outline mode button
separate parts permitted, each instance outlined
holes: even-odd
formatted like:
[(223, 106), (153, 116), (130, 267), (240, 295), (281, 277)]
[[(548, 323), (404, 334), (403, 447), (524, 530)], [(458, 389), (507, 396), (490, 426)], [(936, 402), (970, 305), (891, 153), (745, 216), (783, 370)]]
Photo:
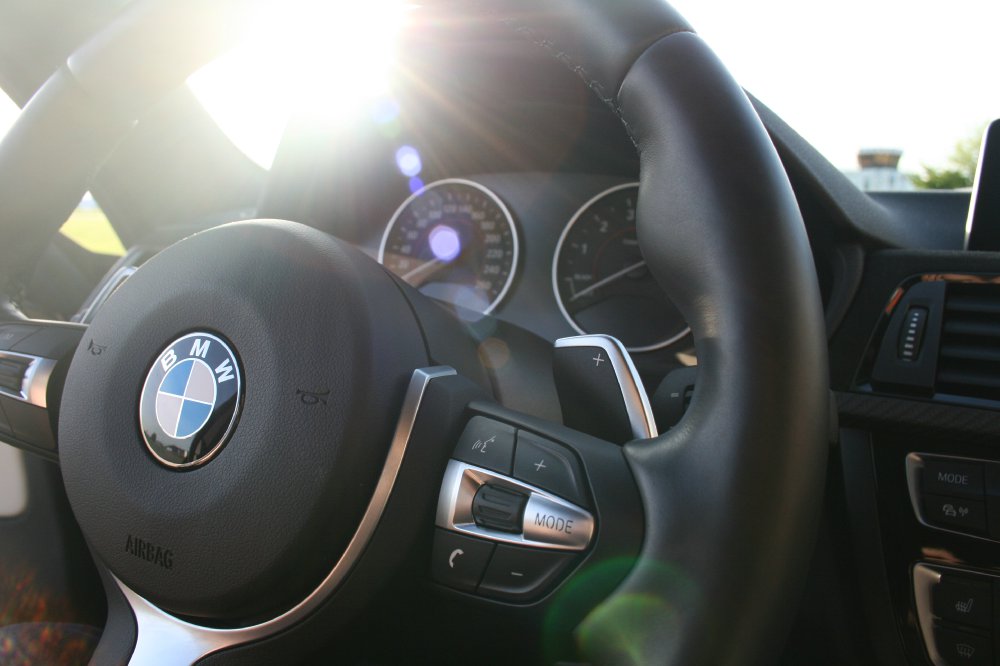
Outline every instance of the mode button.
[(594, 531), (594, 520), (590, 514), (575, 506), (547, 498), (536, 493), (532, 493), (524, 509), (523, 534), (526, 540), (555, 547), (576, 550), (583, 550), (589, 545)]
[(931, 459), (924, 460), (923, 481), (923, 488), (925, 493), (932, 494), (973, 498), (980, 499), (983, 495), (984, 489), (983, 470), (980, 464), (942, 459)]

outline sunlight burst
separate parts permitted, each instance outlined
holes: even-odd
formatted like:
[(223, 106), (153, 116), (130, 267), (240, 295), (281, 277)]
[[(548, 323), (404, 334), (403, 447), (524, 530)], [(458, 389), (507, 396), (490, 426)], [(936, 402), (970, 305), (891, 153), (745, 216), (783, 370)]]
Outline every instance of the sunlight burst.
[(342, 2), (318, 0), (272, 0), (263, 4), (246, 36), (236, 48), (202, 68), (188, 79), (189, 87), (230, 140), (260, 166), (270, 169), (284, 128), (293, 114), (303, 112), (322, 113), (330, 121), (343, 121), (365, 103), (386, 92), (395, 56), (395, 38), (402, 24), (405, 8), (402, 0), (366, 0), (362, 2)]

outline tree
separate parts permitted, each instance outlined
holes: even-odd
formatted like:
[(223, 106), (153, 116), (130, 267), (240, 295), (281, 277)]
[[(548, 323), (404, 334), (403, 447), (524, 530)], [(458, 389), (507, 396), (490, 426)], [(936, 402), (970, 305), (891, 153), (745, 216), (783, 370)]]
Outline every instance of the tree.
[(985, 125), (973, 134), (957, 142), (952, 154), (949, 158), (947, 167), (940, 169), (923, 165), (924, 174), (911, 176), (913, 182), (919, 189), (954, 189), (972, 186), (978, 161), (981, 139)]

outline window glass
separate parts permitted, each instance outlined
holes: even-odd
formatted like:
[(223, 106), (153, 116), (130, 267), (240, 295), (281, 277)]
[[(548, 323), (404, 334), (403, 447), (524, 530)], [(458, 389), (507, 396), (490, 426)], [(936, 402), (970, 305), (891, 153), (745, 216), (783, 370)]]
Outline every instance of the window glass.
[(995, 34), (1000, 21), (1000, 3), (995, 0), (952, 0), (945, 4), (923, 0), (841, 0), (833, 4), (785, 0), (673, 0), (675, 4), (724, 61), (739, 83), (770, 107), (839, 168), (865, 189), (902, 189), (948, 183), (948, 179), (935, 178), (935, 171), (959, 171), (969, 180), (975, 163), (966, 150), (971, 142), (975, 154), (985, 124), (1000, 115), (1000, 90), (993, 70), (1000, 61), (1000, 43)]
[[(101, 254), (120, 256), (124, 254), (125, 250), (115, 230), (93, 197), (87, 193), (69, 219), (65, 222), (60, 231), (64, 235), (89, 251)], [(19, 115), (21, 109), (0, 89), (0, 140), (4, 137)]]
[(119, 256), (124, 255), (125, 249), (118, 235), (108, 219), (93, 197), (87, 192), (76, 209), (60, 230), (62, 234), (87, 250), (100, 254)]
[(14, 102), (0, 88), (0, 141), (6, 135), (9, 129), (13, 124), (19, 114), (20, 110)]

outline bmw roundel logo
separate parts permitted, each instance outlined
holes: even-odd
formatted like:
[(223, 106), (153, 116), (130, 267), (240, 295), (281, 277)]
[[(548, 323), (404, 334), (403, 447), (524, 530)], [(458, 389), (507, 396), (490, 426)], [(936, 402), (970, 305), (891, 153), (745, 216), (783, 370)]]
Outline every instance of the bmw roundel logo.
[(140, 429), (148, 449), (158, 461), (172, 468), (194, 467), (210, 460), (226, 443), (237, 421), (242, 395), (242, 381), (239, 361), (227, 343), (215, 335), (199, 332), (186, 335), (172, 342), (156, 359), (146, 377), (140, 400)]

